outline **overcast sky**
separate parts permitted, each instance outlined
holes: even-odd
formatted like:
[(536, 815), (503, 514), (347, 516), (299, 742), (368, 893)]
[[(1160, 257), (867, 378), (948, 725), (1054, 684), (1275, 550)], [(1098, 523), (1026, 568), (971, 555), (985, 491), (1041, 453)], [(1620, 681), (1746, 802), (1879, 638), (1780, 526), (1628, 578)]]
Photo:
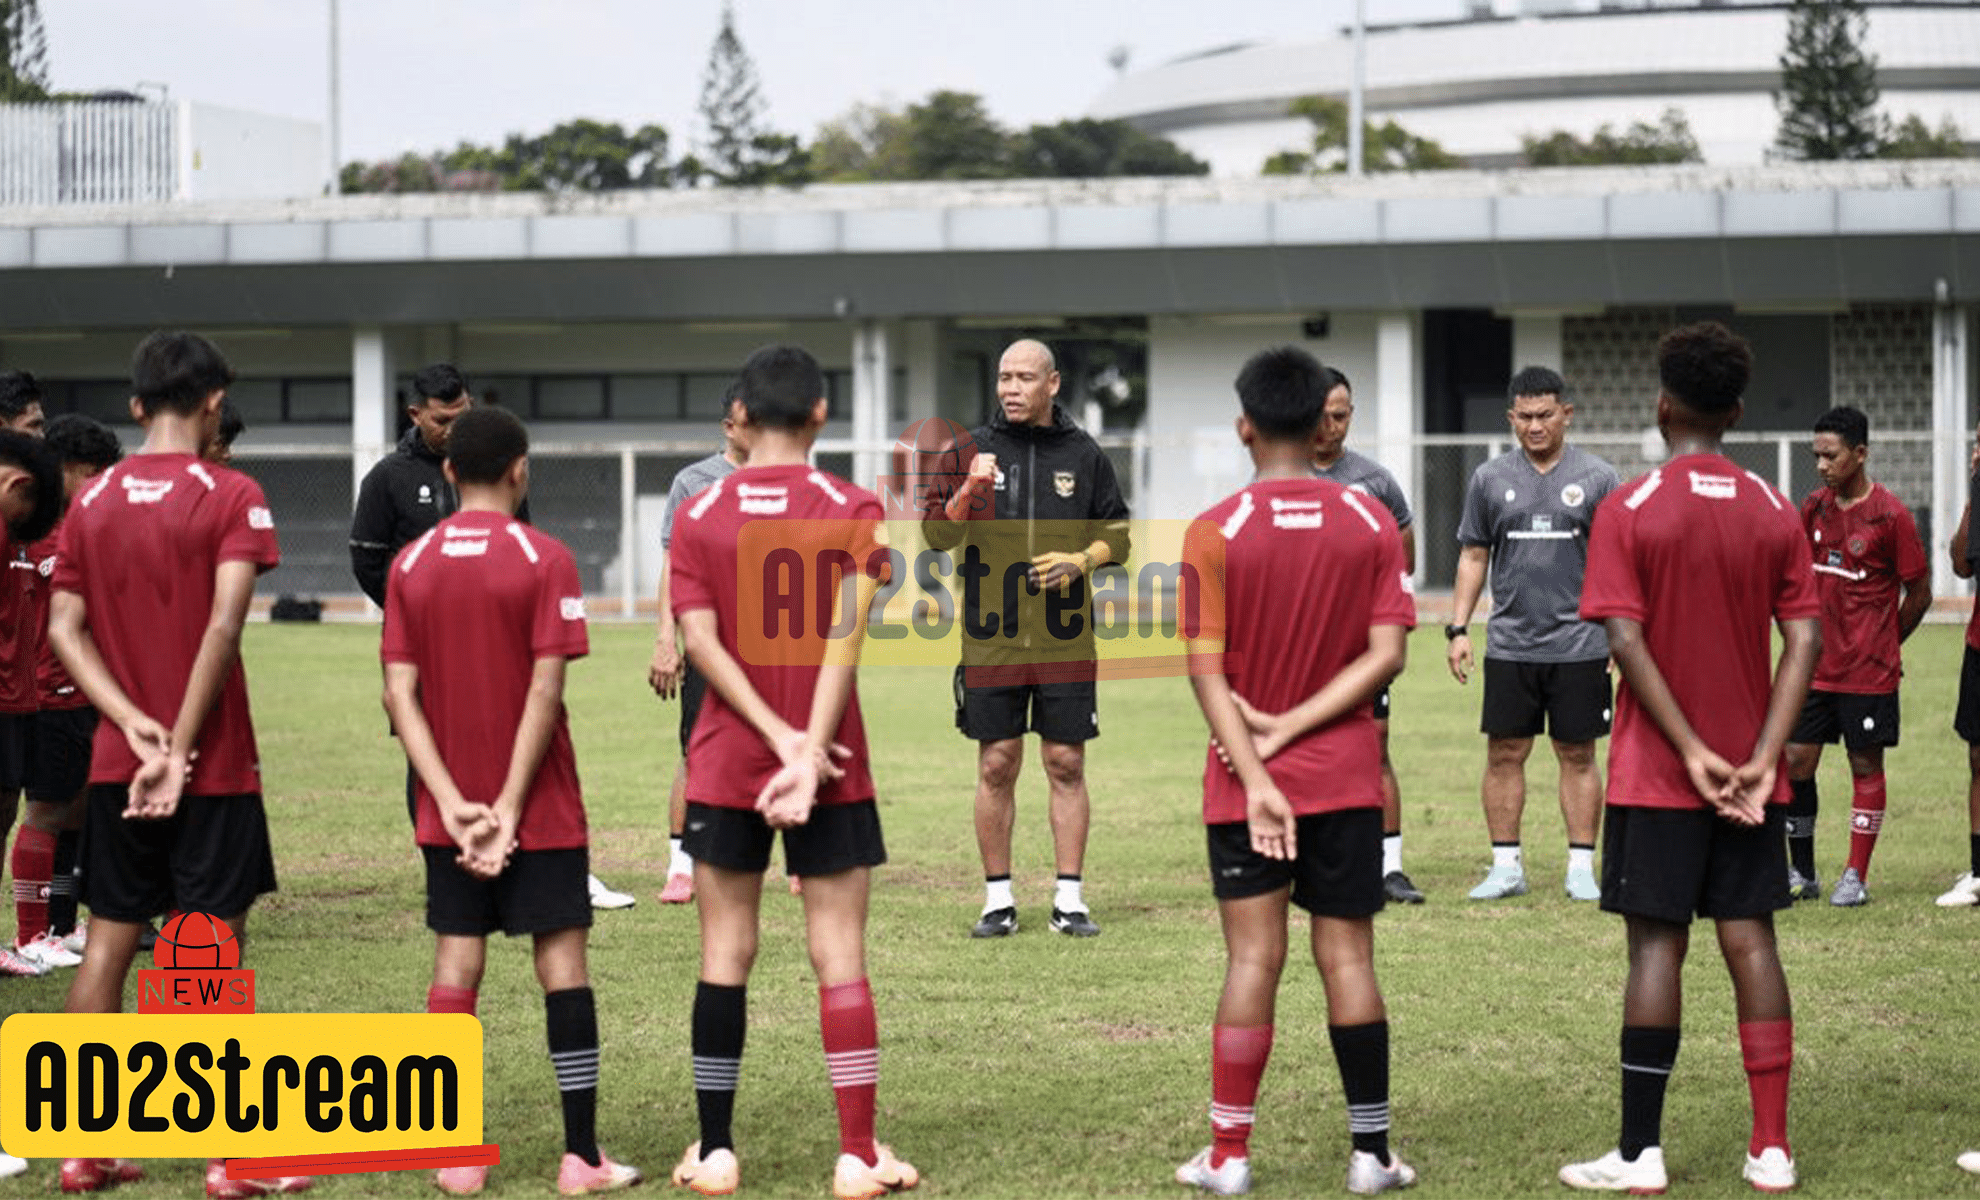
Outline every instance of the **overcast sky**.
[[(904, 103), (943, 87), (981, 93), (999, 121), (1018, 126), (1081, 115), (1112, 76), (1107, 53), (1122, 44), (1131, 50), (1131, 69), (1232, 42), (1321, 37), (1352, 20), (1350, 0), (735, 0), (739, 31), (758, 68), (774, 126), (806, 136), (857, 101)], [(695, 112), (703, 66), (720, 17), (721, 0), (342, 0), (342, 158), (366, 160), (543, 130), (573, 116), (667, 127), (678, 150), (698, 134)], [(83, 91), (163, 83), (171, 96), (321, 121), (328, 111), (328, 0), (42, 0), (52, 80), (58, 90)], [(1367, 0), (1371, 22), (1457, 15), (1463, 0)]]

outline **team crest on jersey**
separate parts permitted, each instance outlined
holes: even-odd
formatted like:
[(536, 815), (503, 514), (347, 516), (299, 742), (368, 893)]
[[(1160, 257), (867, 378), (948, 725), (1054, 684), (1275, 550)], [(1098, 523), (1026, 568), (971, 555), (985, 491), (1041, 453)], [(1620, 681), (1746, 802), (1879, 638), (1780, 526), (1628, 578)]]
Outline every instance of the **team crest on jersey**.
[(148, 504), (159, 503), (170, 493), (174, 486), (174, 480), (145, 480), (126, 475), (121, 480), (128, 504)]
[(37, 573), (46, 578), (52, 577), (56, 564), (56, 556), (50, 555), (40, 560), (36, 567)]
[(1054, 471), (1053, 484), (1056, 495), (1061, 498), (1071, 498), (1075, 494), (1076, 484), (1076, 477), (1074, 473), (1069, 471)]
[(1580, 484), (1570, 483), (1561, 491), (1561, 500), (1564, 505), (1571, 508), (1580, 506), (1586, 500), (1586, 493)]
[(1849, 539), (1847, 544), (1850, 554), (1861, 557), (1865, 552), (1867, 544), (1864, 538), (1859, 536)]

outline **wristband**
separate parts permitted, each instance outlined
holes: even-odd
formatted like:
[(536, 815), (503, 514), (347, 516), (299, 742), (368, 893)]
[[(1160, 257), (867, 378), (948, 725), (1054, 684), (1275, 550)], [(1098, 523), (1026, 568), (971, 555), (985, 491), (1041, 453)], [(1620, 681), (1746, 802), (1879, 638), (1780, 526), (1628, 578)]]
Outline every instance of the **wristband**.
[(1468, 629), (1467, 625), (1449, 624), (1444, 628), (1447, 641), (1453, 641), (1460, 637), (1468, 637)]

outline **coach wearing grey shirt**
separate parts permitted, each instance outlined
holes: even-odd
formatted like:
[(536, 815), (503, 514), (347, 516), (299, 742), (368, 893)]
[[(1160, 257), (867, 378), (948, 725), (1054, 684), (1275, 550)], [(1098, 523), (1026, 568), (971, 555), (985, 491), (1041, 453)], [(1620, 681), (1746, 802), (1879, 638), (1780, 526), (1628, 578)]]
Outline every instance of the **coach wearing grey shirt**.
[(1560, 768), (1560, 801), (1569, 844), (1566, 892), (1574, 900), (1600, 899), (1592, 858), (1600, 817), (1601, 784), (1593, 743), (1610, 731), (1611, 705), (1607, 640), (1601, 624), (1581, 621), (1578, 614), (1592, 517), (1601, 500), (1620, 483), (1611, 464), (1564, 442), (1574, 411), (1561, 376), (1546, 367), (1526, 367), (1511, 381), (1509, 419), (1519, 447), (1478, 467), (1471, 478), (1457, 535), (1461, 546), (1447, 659), (1454, 678), (1465, 683), (1474, 663), (1467, 628), (1490, 568), (1493, 603), (1487, 631), (1482, 729), (1489, 741), (1482, 795), (1494, 866), (1469, 898), (1487, 901), (1527, 892), (1519, 832), (1525, 799), (1524, 767), (1537, 734), (1550, 733)]
[[(1344, 447), (1354, 411), (1351, 383), (1343, 372), (1325, 367), (1329, 387), (1314, 445), (1313, 474), (1375, 498), (1390, 511), (1400, 532), (1405, 564), (1413, 574), (1415, 566), (1415, 538), (1412, 512), (1406, 496), (1393, 474), (1378, 462)], [(1389, 724), (1392, 705), (1390, 689), (1386, 684), (1372, 702), (1381, 749), (1381, 787), (1383, 803), (1383, 879), (1386, 899), (1398, 903), (1424, 903), (1425, 897), (1402, 869), (1399, 787), (1389, 754)]]

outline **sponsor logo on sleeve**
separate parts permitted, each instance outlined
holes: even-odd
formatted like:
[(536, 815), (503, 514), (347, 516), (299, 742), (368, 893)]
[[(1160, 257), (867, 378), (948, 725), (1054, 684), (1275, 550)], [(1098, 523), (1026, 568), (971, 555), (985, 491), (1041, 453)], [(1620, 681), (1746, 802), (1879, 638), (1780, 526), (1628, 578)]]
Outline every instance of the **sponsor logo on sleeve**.
[(271, 510), (264, 506), (251, 506), (246, 514), (249, 528), (261, 530), (271, 530), (275, 527)]
[(584, 598), (579, 597), (564, 597), (559, 599), (559, 610), (561, 618), (566, 621), (579, 621), (584, 620), (586, 615)]

